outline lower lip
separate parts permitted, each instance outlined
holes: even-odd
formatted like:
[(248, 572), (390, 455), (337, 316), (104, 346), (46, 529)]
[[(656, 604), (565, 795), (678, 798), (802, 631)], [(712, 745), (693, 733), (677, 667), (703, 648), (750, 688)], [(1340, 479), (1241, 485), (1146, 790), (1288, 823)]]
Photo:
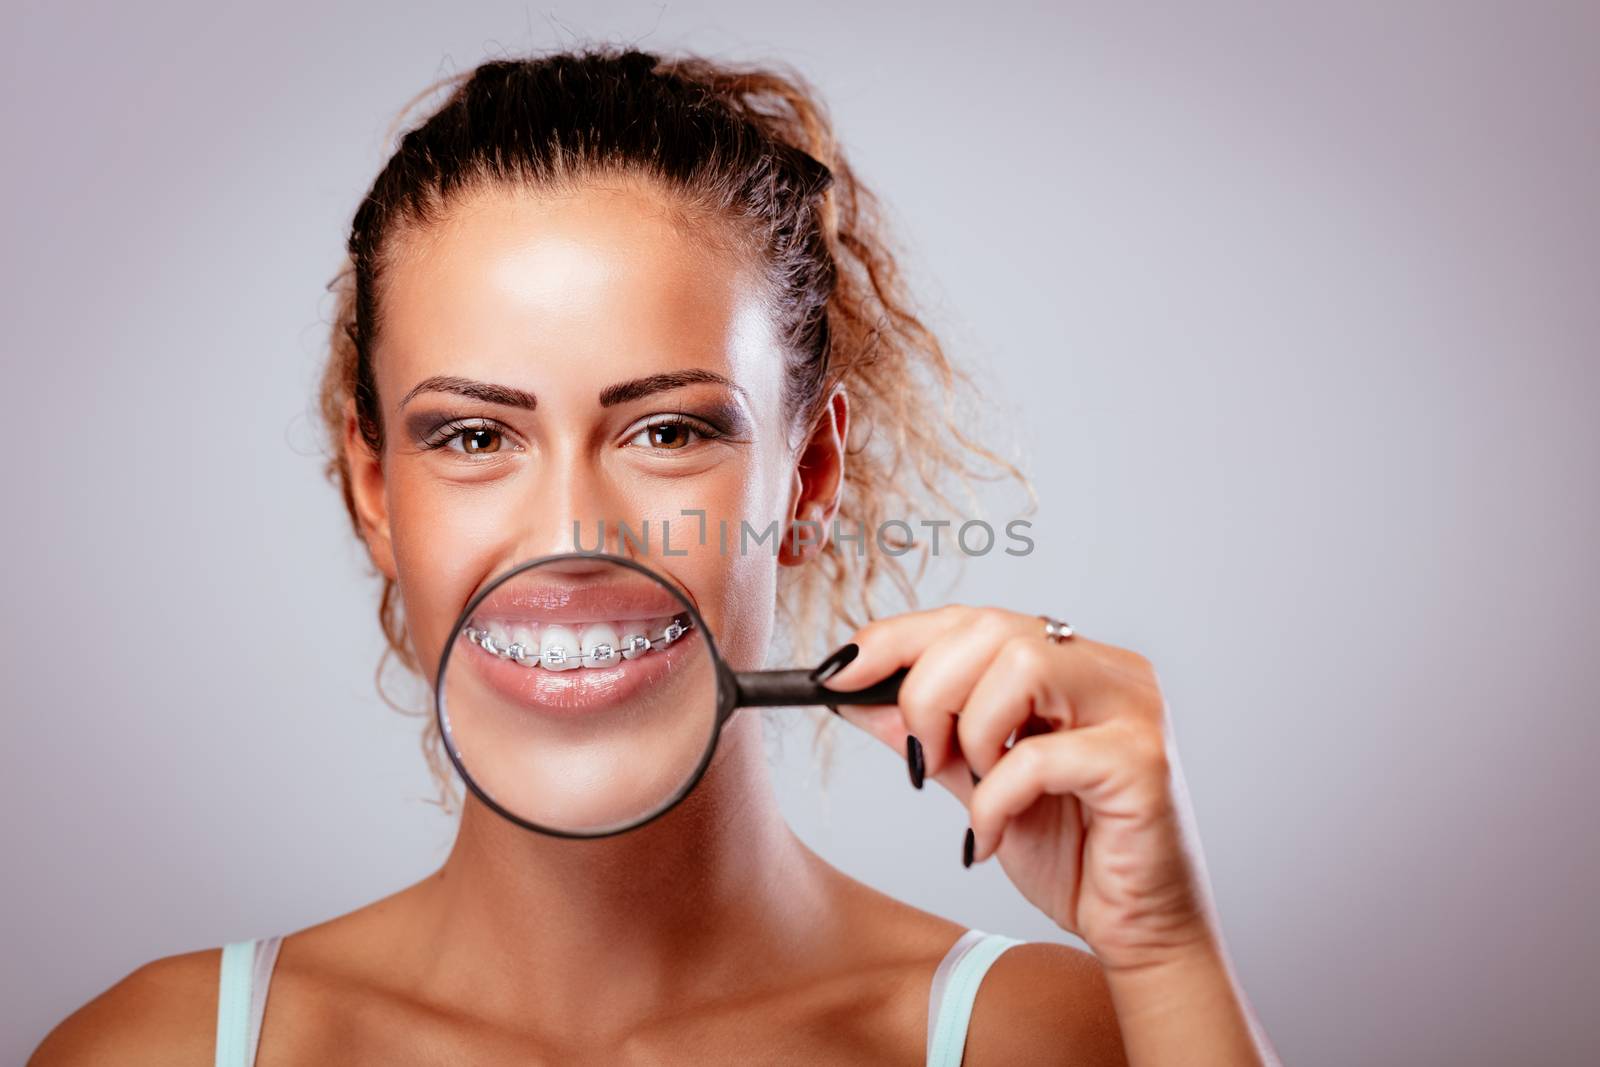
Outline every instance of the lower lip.
[(517, 707), (555, 718), (578, 718), (629, 705), (633, 698), (649, 687), (661, 685), (674, 671), (684, 669), (695, 654), (690, 648), (700, 645), (696, 629), (691, 629), (678, 641), (610, 667), (598, 668), (580, 667), (557, 671), (541, 667), (526, 667), (490, 652), (463, 634), (458, 639), (467, 646), (466, 665), (470, 665), (494, 691)]

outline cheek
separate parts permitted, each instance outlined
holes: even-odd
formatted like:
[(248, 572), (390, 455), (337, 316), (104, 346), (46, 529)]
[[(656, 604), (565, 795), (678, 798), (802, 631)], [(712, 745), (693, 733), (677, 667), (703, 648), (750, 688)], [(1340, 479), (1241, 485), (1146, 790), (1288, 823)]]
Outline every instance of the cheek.
[[(779, 458), (751, 452), (688, 484), (665, 484), (640, 491), (630, 502), (631, 513), (650, 536), (646, 562), (667, 573), (691, 591), (724, 659), (735, 669), (746, 670), (764, 667), (772, 632), (779, 567), (774, 548), (781, 533), (788, 497), (787, 473)], [(584, 548), (596, 547), (598, 528), (592, 523), (584, 529)]]
[(430, 678), (463, 607), (487, 578), (499, 572), (507, 544), (513, 544), (515, 509), (502, 499), (480, 495), (469, 500), (457, 487), (439, 483), (397, 464), (388, 482), (390, 526), (399, 589), (411, 645)]
[(754, 670), (764, 666), (772, 633), (778, 565), (775, 558), (764, 549), (749, 555), (730, 554), (719, 559), (725, 570), (728, 592), (722, 607), (722, 622), (714, 625), (720, 653), (735, 670)]

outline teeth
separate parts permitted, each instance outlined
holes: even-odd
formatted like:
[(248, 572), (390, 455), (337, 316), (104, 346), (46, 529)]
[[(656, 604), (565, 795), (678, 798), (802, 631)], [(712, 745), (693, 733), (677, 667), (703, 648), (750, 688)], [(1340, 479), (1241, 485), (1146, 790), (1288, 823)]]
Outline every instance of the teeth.
[(545, 668), (555, 670), (565, 670), (577, 668), (581, 665), (578, 655), (580, 648), (577, 632), (568, 627), (554, 624), (542, 627), (541, 662)]
[(513, 651), (520, 651), (523, 655), (516, 657), (518, 662), (530, 665), (537, 662), (541, 649), (540, 637), (536, 628), (524, 623), (510, 625), (509, 634), (514, 646), (520, 646)]
[(593, 668), (610, 667), (619, 659), (619, 654), (616, 650), (619, 642), (615, 627), (608, 623), (591, 623), (582, 630), (581, 645), (584, 666)]
[(640, 622), (615, 623), (603, 621), (570, 625), (491, 622), (482, 625), (470, 624), (464, 630), (465, 637), (491, 653), (526, 666), (557, 670), (610, 667), (625, 659), (635, 659), (651, 651), (662, 648), (680, 638), (690, 628), (687, 616), (669, 616)]
[(511, 642), (511, 638), (508, 631), (504, 625), (497, 622), (491, 622), (488, 627), (489, 636), (493, 644), (493, 648), (489, 650), (503, 656)]

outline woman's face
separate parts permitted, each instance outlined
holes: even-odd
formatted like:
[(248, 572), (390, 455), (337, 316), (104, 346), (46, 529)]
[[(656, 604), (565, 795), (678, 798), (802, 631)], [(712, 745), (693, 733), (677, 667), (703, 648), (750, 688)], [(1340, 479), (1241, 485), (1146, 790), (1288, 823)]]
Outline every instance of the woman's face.
[[(735, 258), (685, 231), (647, 186), (621, 182), (561, 196), (499, 190), (471, 195), (428, 231), (404, 236), (379, 297), (382, 325), (373, 361), (386, 439), (381, 464), (353, 447), (354, 491), (375, 561), (399, 586), (416, 653), (431, 668), (466, 603), (507, 568), (534, 556), (574, 550), (574, 525), (579, 523), (582, 548), (593, 549), (604, 520), (608, 551), (635, 556), (676, 581), (697, 606), (732, 666), (761, 666), (770, 637), (779, 561), (772, 538), (740, 547), (741, 522), (763, 534), (773, 522), (784, 537), (793, 517), (826, 521), (837, 479), (814, 475), (828, 464), (798, 463), (781, 405), (784, 358), (754, 273)], [(648, 553), (616, 542), (617, 523), (648, 532)]]

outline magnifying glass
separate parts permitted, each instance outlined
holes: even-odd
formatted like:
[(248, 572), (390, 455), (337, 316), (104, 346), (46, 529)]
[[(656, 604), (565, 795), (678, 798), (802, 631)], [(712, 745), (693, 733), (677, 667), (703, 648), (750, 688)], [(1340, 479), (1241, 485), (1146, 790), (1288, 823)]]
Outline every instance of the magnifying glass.
[(435, 683), (435, 709), (447, 754), (470, 789), (495, 812), (528, 829), (560, 837), (599, 838), (633, 830), (670, 810), (694, 788), (711, 761), (723, 725), (740, 707), (895, 704), (907, 667), (866, 688), (847, 692), (829, 690), (811, 680), (806, 669), (737, 672), (726, 664), (697, 608), (680, 588), (638, 561), (600, 552), (573, 552), (541, 557), (520, 564), (497, 578), (465, 606), (441, 655)]

